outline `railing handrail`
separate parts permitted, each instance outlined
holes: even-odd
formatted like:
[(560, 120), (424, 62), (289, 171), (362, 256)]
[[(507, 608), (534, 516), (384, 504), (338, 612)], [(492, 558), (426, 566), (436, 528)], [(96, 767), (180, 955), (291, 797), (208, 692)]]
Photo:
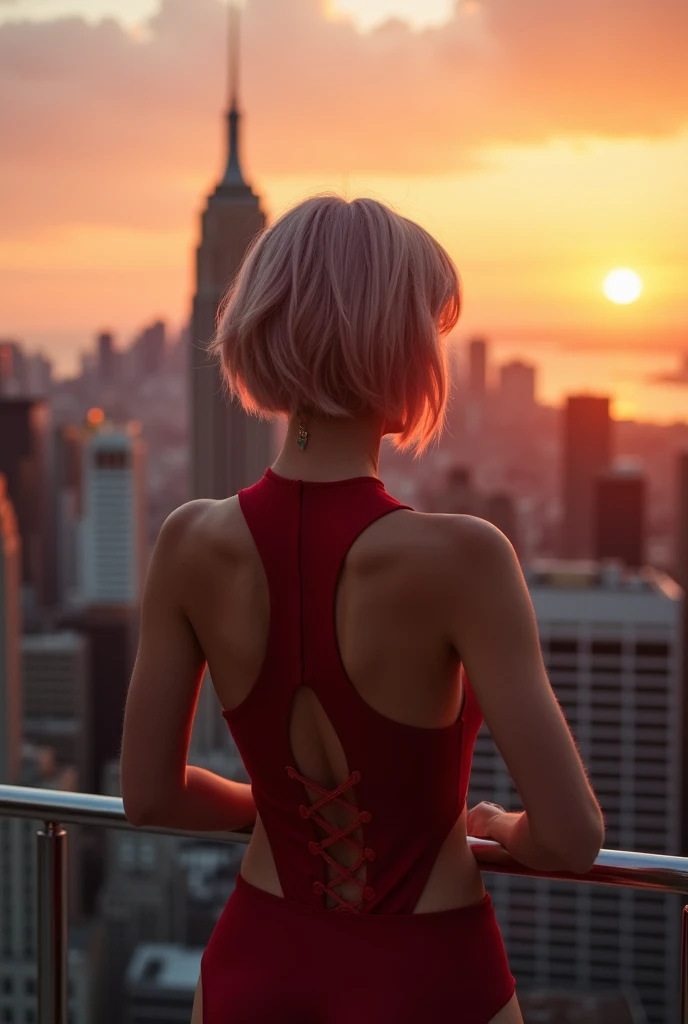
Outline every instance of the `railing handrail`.
[[(569, 871), (553, 872), (535, 870), (520, 864), (497, 842), (469, 837), (468, 842), (480, 868), (487, 871), (571, 882), (601, 884), (688, 894), (688, 858), (639, 852), (602, 849), (592, 869), (582, 876)], [(36, 819), (47, 822), (127, 829), (133, 831), (235, 843), (250, 841), (251, 830), (228, 832), (202, 832), (177, 830), (154, 826), (132, 826), (125, 816), (122, 799), (103, 795), (8, 785), (0, 785), (0, 816)]]

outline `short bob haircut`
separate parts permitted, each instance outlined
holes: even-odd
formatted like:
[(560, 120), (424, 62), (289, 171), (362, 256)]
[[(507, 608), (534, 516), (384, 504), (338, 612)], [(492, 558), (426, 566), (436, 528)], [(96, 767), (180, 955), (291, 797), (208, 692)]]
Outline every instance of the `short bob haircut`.
[(256, 237), (219, 307), (216, 333), (210, 344), (210, 353), (219, 356), (227, 388), (247, 412), (269, 420), (280, 414), (343, 417), (374, 411), (401, 428), (392, 443), (403, 452), (414, 445), (416, 458), (443, 429), (450, 385), (445, 337), (458, 321), (461, 305), (460, 278), (447, 252), (422, 228), (374, 199), (360, 198), (349, 201), (337, 195), (320, 193), (292, 208)]

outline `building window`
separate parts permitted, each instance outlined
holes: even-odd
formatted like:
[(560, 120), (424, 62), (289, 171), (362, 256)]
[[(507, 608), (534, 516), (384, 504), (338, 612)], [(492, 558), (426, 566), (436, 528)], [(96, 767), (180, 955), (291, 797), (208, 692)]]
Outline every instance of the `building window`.
[(117, 469), (122, 469), (127, 467), (127, 452), (123, 450), (111, 450), (109, 451), (99, 451), (95, 453), (95, 463), (98, 468)]
[(9, 994), (13, 992), (13, 983), (11, 977), (4, 977), (2, 980), (2, 993)]
[(578, 644), (576, 640), (560, 639), (550, 639), (549, 644), (549, 649), (550, 653), (573, 654), (578, 651)]
[(36, 982), (34, 978), (27, 978), (25, 982), (25, 992), (28, 994), (34, 994), (36, 991)]
[(636, 656), (643, 657), (668, 657), (669, 651), (668, 644), (664, 643), (642, 642), (636, 642), (635, 649)]
[(605, 641), (593, 640), (591, 644), (591, 650), (593, 654), (608, 655), (621, 655), (621, 643), (616, 641)]

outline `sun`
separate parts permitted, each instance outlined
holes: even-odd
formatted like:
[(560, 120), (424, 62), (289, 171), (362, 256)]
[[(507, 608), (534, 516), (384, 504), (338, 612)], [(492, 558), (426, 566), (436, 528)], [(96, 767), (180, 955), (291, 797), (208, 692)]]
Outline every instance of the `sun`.
[(603, 287), (604, 293), (609, 300), (617, 304), (629, 304), (635, 302), (641, 294), (643, 286), (640, 277), (635, 271), (625, 268), (619, 268), (610, 272), (605, 279)]

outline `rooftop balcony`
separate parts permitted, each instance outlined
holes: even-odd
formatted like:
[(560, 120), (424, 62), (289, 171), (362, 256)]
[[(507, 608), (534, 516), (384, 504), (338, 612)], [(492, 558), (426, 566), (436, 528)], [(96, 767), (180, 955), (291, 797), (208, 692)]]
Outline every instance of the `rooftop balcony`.
[[(66, 868), (67, 832), (63, 825), (86, 825), (133, 830), (125, 816), (121, 799), (112, 797), (34, 788), (0, 785), (0, 816), (44, 820), (44, 828), (37, 832), (38, 856), (38, 1024), (67, 1024), (67, 895)], [(518, 863), (497, 842), (469, 839), (476, 860), (484, 871), (564, 881), (576, 885), (606, 885), (688, 895), (688, 858), (615, 850), (602, 850), (590, 872), (585, 875), (562, 872), (553, 873), (534, 871)], [(688, 1024), (688, 905), (683, 908), (681, 921), (680, 1024)], [(180, 835), (232, 843), (247, 843), (251, 832), (213, 833), (175, 832), (150, 826), (135, 831)]]

